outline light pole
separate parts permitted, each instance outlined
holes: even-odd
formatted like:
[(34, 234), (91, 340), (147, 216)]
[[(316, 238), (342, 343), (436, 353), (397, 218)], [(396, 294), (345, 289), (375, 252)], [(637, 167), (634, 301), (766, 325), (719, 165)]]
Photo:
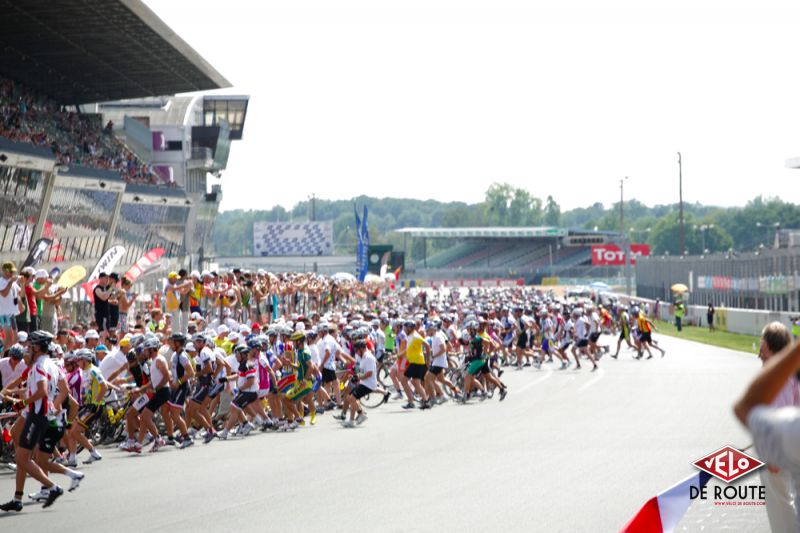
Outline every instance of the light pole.
[(679, 175), (679, 223), (680, 227), (679, 236), (679, 249), (685, 253), (685, 237), (684, 214), (682, 191), (682, 162), (681, 153), (677, 152), (678, 157)]
[(701, 250), (702, 254), (707, 253), (706, 246), (706, 232), (708, 229), (712, 229), (716, 226), (713, 224), (703, 224), (701, 225), (693, 225), (693, 229), (701, 231), (702, 239), (702, 248)]
[(779, 242), (774, 242), (779, 239), (775, 239), (777, 236), (780, 229), (780, 222), (766, 223), (756, 222), (756, 226), (760, 228), (766, 228), (766, 236), (767, 240), (766, 244), (769, 245), (769, 238), (774, 228), (773, 247), (779, 247)]
[(631, 288), (630, 267), (631, 262), (630, 257), (631, 252), (629, 240), (626, 235), (624, 223), (624, 182), (629, 178), (626, 176), (618, 181), (620, 181), (620, 231), (625, 258), (624, 272), (626, 287), (626, 294), (631, 297), (632, 293)]

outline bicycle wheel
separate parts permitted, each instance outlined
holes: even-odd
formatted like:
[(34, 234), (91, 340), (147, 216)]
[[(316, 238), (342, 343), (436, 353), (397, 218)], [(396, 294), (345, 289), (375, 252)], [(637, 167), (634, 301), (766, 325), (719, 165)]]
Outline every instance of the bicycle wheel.
[(389, 392), (393, 392), (395, 388), (390, 376), (389, 371), (389, 368), (383, 365), (379, 369), (377, 375), (377, 379), (379, 383), (383, 389)]
[(381, 405), (383, 402), (384, 395), (377, 391), (368, 394), (362, 397), (359, 401), (363, 407), (370, 409), (373, 409)]

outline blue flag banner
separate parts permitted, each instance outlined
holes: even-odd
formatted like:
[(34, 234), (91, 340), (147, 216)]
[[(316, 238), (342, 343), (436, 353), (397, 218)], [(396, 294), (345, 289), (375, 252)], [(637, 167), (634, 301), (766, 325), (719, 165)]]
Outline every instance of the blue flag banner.
[(361, 221), (361, 227), (359, 231), (359, 247), (358, 254), (359, 258), (358, 262), (359, 264), (358, 277), (359, 281), (363, 282), (368, 272), (368, 255), (369, 241), (368, 224), (367, 220), (368, 216), (368, 210), (366, 205), (363, 206), (363, 215)]
[(354, 203), (354, 210), (356, 226), (355, 227), (358, 239), (358, 243), (356, 261), (356, 272), (358, 280), (363, 282), (368, 272), (368, 246), (369, 240), (367, 226), (367, 221), (368, 211), (366, 206), (364, 206), (363, 214), (363, 218), (359, 217), (357, 207)]

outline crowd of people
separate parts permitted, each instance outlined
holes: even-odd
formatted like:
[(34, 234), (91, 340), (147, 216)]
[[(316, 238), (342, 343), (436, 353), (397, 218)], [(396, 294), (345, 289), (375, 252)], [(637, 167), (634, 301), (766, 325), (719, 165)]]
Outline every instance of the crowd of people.
[(50, 148), (60, 164), (86, 166), (119, 172), (123, 179), (131, 183), (169, 185), (175, 185), (166, 182), (113, 135), (108, 123), (104, 128), (97, 115), (87, 115), (72, 111), (66, 111), (47, 98), (39, 97), (9, 79), (0, 78), (0, 136), (12, 140)]
[(439, 293), (360, 284), (351, 277), (235, 270), (226, 273), (171, 271), (162, 297), (142, 308), (126, 277), (103, 273), (93, 291), (94, 319), (83, 324), (59, 324), (37, 307), (38, 301), (56, 293), (45, 271), (16, 272), (14, 263), (5, 263), (0, 281), (0, 325), (4, 330), (4, 357), (0, 362), (0, 400), (20, 413), (10, 430), (15, 447), (17, 482), (14, 498), (0, 507), (4, 511), (21, 511), (26, 477), (33, 477), (42, 487), (29, 497), (50, 506), (64, 491), (52, 478), (57, 473), (69, 477), (69, 491), (78, 488), (85, 474), (79, 470), (79, 454), (87, 465), (103, 460), (91, 429), (112, 404), (125, 406), (109, 415), (123, 417), (124, 433), (119, 448), (127, 453), (156, 452), (170, 444), (182, 449), (201, 443), (245, 437), (253, 431), (289, 431), (319, 423), (319, 416), (328, 411), (345, 429), (366, 423), (365, 399), (372, 398), (370, 408), (395, 400), (408, 410), (427, 410), (451, 401), (462, 403), (496, 398), (502, 402), (509, 391), (502, 374), (510, 370), (597, 367), (603, 355), (619, 356), (599, 341), (602, 331), (619, 333), (619, 343), (628, 343), (637, 359), (660, 349), (652, 338), (653, 323), (637, 308), (565, 299), (527, 287), (485, 289)]

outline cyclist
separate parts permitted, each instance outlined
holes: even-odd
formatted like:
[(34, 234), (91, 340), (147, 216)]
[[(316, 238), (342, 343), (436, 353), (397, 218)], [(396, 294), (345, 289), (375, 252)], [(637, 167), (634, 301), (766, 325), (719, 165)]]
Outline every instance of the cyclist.
[(80, 348), (74, 354), (81, 371), (81, 407), (68, 434), (67, 443), (69, 451), (67, 466), (73, 467), (77, 466), (76, 452), (78, 443), (90, 452), (90, 456), (83, 464), (90, 464), (103, 458), (97, 450), (85, 434), (92, 424), (102, 416), (105, 395), (109, 388), (99, 368), (93, 364), (94, 354), (92, 350), (87, 348)]
[(342, 425), (347, 428), (354, 427), (355, 424), (361, 424), (368, 419), (359, 402), (360, 399), (373, 392), (377, 389), (377, 362), (374, 356), (367, 348), (366, 340), (362, 339), (358, 339), (353, 342), (353, 348), (356, 359), (355, 374), (358, 383), (351, 392), (345, 399), (345, 410), (350, 412), (350, 419), (342, 421)]
[(185, 350), (186, 340), (186, 335), (178, 331), (169, 337), (168, 344), (173, 353), (171, 360), (170, 385), (169, 415), (180, 432), (180, 450), (195, 444), (189, 433), (186, 422), (181, 414), (184, 408), (190, 389), (189, 382), (194, 376), (194, 369)]

